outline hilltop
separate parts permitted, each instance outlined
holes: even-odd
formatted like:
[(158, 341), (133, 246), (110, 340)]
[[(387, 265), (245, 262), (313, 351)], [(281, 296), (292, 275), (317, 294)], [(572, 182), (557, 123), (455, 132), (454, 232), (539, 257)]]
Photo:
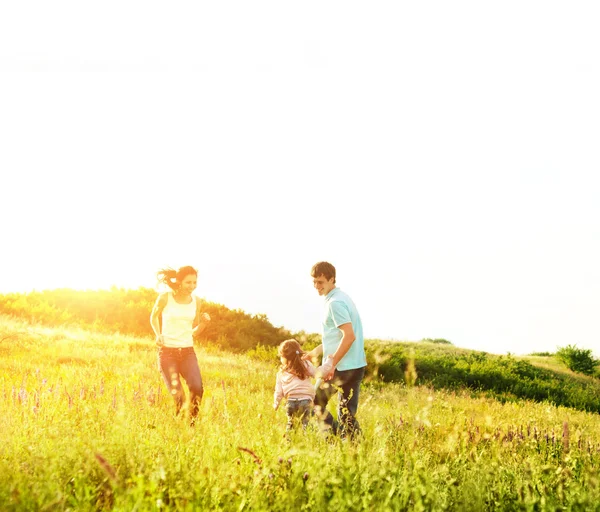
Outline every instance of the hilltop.
[[(553, 404), (596, 413), (600, 412), (600, 382), (597, 378), (573, 373), (553, 356), (527, 356), (498, 355), (456, 347), (447, 342), (437, 343), (433, 340), (416, 342), (400, 341), (395, 342), (371, 339), (366, 341), (369, 370), (368, 378), (385, 382), (417, 383), (437, 389), (459, 390), (464, 389), (503, 401), (528, 400)], [(148, 316), (157, 295), (156, 290), (145, 288), (134, 290), (114, 288), (109, 290), (81, 291), (62, 289), (24, 294), (0, 294), (0, 314), (47, 326), (58, 326), (62, 328), (85, 328), (97, 333), (121, 333), (147, 339), (151, 337)], [(276, 346), (285, 339), (295, 336), (308, 350), (320, 342), (319, 335), (302, 332), (294, 333), (282, 327), (273, 326), (265, 315), (250, 315), (240, 310), (232, 310), (221, 304), (205, 302), (204, 309), (210, 313), (213, 320), (199, 342), (203, 346), (217, 347), (235, 352), (246, 352), (255, 359), (276, 361)]]

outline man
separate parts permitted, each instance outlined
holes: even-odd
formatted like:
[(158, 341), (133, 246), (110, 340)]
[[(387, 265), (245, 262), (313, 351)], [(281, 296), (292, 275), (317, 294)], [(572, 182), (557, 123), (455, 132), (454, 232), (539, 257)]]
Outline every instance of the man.
[[(325, 298), (325, 306), (322, 335), (322, 344), (305, 355), (305, 359), (323, 357), (323, 364), (331, 357), (332, 370), (323, 376), (324, 384), (316, 391), (315, 402), (315, 410), (327, 427), (332, 429), (335, 434), (340, 433), (342, 437), (353, 436), (361, 431), (356, 416), (358, 406), (359, 390), (367, 365), (361, 319), (355, 305), (349, 296), (336, 286), (336, 271), (334, 266), (327, 262), (319, 262), (312, 267), (311, 274), (314, 286), (318, 293)], [(336, 422), (326, 408), (328, 401), (337, 390), (339, 399), (338, 410), (338, 421)]]

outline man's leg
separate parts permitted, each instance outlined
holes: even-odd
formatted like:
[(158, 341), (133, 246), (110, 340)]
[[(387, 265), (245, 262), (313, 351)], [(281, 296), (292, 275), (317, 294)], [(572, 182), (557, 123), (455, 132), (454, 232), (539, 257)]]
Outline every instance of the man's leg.
[(347, 437), (354, 438), (355, 435), (360, 434), (360, 427), (356, 417), (358, 405), (360, 386), (365, 373), (366, 367), (339, 372), (341, 387), (340, 399), (338, 407), (338, 417), (341, 427), (341, 433), (342, 437)]
[(323, 382), (320, 387), (316, 391), (314, 405), (315, 405), (314, 410), (316, 415), (320, 422), (322, 422), (324, 429), (328, 430), (331, 429), (333, 434), (337, 434), (338, 427), (338, 423), (329, 412), (326, 407), (331, 397), (337, 392), (336, 386), (331, 383), (336, 383), (336, 376), (338, 372), (336, 371), (332, 380), (327, 382)]

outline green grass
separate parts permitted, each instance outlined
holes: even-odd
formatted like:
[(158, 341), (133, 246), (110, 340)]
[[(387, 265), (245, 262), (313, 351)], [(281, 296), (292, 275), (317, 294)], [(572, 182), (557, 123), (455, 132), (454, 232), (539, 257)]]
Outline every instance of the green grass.
[(0, 502), (2, 510), (436, 510), (600, 510), (600, 421), (597, 414), (531, 401), (500, 401), (468, 389), (435, 389), (430, 386), (407, 387), (401, 383), (386, 383), (372, 375), (361, 391), (359, 417), (365, 436), (356, 444), (326, 439), (314, 428), (285, 440), (285, 413), (271, 408), (277, 360), (265, 353), (262, 361), (255, 354), (232, 354), (205, 345), (197, 348), (206, 390), (198, 424), (191, 428), (184, 419), (173, 417), (173, 407), (158, 375), (154, 345), (149, 338), (104, 335), (82, 330), (49, 329), (5, 319), (0, 320)]

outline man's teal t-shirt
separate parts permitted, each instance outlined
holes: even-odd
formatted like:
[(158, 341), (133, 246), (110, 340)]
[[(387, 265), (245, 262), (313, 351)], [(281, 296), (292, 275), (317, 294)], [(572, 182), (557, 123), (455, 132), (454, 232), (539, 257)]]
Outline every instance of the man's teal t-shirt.
[(349, 350), (337, 365), (336, 369), (342, 371), (361, 368), (367, 365), (366, 356), (364, 348), (364, 341), (362, 323), (356, 307), (350, 297), (345, 293), (336, 287), (327, 294), (325, 298), (325, 313), (323, 321), (323, 333), (322, 337), (323, 349), (323, 362), (329, 355), (333, 355), (337, 349), (344, 333), (339, 328), (342, 324), (351, 323), (355, 335), (355, 339)]

